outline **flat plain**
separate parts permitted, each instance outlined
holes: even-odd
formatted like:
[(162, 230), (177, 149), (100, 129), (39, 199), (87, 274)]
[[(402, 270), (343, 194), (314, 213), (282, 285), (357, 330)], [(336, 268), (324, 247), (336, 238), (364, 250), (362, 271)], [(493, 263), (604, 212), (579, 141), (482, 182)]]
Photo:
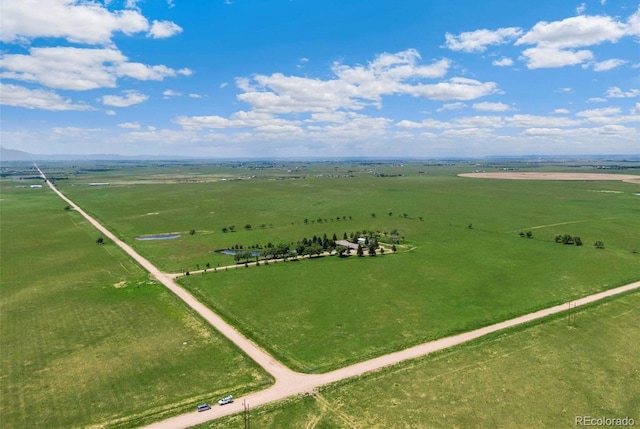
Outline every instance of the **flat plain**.
[[(164, 270), (179, 272), (234, 264), (233, 259), (214, 251), (241, 245), (244, 249), (283, 242), (294, 246), (297, 240), (319, 236), (340, 237), (363, 231), (378, 231), (382, 242), (390, 240), (390, 231), (397, 230), (402, 240), (397, 253), (361, 258), (324, 258), (188, 276), (179, 281), (195, 295), (292, 368), (305, 372), (322, 372), (433, 339), (486, 325), (637, 280), (640, 257), (633, 250), (640, 246), (638, 206), (637, 184), (593, 181), (514, 181), (461, 178), (456, 173), (469, 170), (469, 166), (312, 165), (279, 167), (279, 173), (255, 174), (246, 167), (224, 181), (205, 169), (180, 183), (148, 184), (114, 183), (108, 187), (94, 188), (72, 181), (60, 185), (62, 190)], [(136, 236), (171, 232), (183, 233), (177, 240), (137, 241)], [(553, 242), (559, 233), (582, 237), (583, 246), (568, 246)], [(593, 242), (603, 240), (606, 249), (595, 249)], [(228, 225), (236, 225), (235, 232), (221, 232)], [(522, 238), (519, 233), (531, 231), (532, 238)]]
[[(270, 428), (296, 427), (331, 428), (468, 428), (574, 428), (578, 416), (634, 419), (637, 426), (640, 415), (640, 294), (635, 292), (583, 308), (573, 314), (570, 325), (566, 315), (544, 319), (536, 323), (516, 328), (417, 360), (323, 388), (315, 395), (303, 396), (249, 411), (248, 418), (251, 427)], [(197, 427), (216, 429), (242, 427), (245, 415), (237, 415)]]
[(0, 292), (0, 374), (0, 426), (7, 428), (61, 428), (103, 425), (110, 427), (133, 427), (145, 422), (193, 409), (199, 401), (210, 401), (229, 392), (242, 393), (263, 388), (272, 383), (266, 374), (156, 282), (112, 244), (96, 245), (97, 233), (78, 213), (64, 210), (65, 204), (46, 188), (29, 188), (35, 181), (2, 181), (1, 219), (2, 285)]
[[(181, 277), (180, 284), (292, 369), (313, 373), (323, 372), (440, 337), (472, 329), (638, 280), (640, 231), (638, 184), (609, 181), (512, 181), (463, 178), (456, 174), (476, 171), (476, 164), (368, 163), (231, 163), (216, 165), (172, 162), (68, 166), (64, 164), (41, 165), (61, 191), (158, 267), (169, 272), (183, 273), (209, 267), (206, 273)], [(154, 377), (144, 372), (125, 378), (125, 393), (81, 418), (77, 417), (96, 400), (60, 397), (78, 406), (65, 420), (49, 409), (45, 422), (113, 422), (123, 418), (125, 427), (188, 410), (197, 400), (256, 389), (270, 381), (233, 349), (224, 352), (216, 333), (200, 324), (196, 331), (209, 333), (215, 352), (203, 346), (186, 361), (175, 363), (178, 332), (202, 323), (132, 264), (110, 242), (96, 246), (97, 233), (51, 195), (48, 208), (31, 220), (40, 211), (12, 204), (14, 193), (45, 191), (10, 187), (3, 182), (3, 305), (12, 310), (5, 281), (14, 283), (14, 292), (43, 291), (46, 284), (74, 285), (68, 293), (85, 284), (102, 285), (102, 293), (120, 294), (118, 310), (99, 308), (114, 297), (76, 297), (86, 315), (71, 312), (58, 322), (64, 331), (51, 337), (55, 342), (72, 332), (92, 331), (107, 311), (111, 318), (109, 332), (124, 332), (131, 340), (103, 344), (104, 351), (90, 359), (77, 355), (78, 362), (85, 362), (84, 377), (108, 354), (156, 363)], [(259, 250), (269, 243), (294, 245), (303, 238), (376, 232), (389, 250), (393, 231), (398, 230), (397, 252), (365, 258), (332, 256), (228, 270), (222, 267), (235, 264), (233, 258), (217, 251), (231, 248)], [(146, 313), (129, 318), (138, 290), (153, 291), (155, 299), (171, 303), (173, 310), (158, 310), (160, 323)], [(227, 361), (238, 365), (238, 377), (221, 386), (201, 377), (211, 366), (228, 370)], [(143, 380), (174, 377), (187, 376), (167, 391), (136, 393)], [(39, 341), (51, 348), (51, 344), (34, 337), (19, 354), (3, 355), (3, 363), (31, 362)], [(33, 393), (17, 405), (7, 402), (15, 421), (30, 415), (28, 399), (52, 405)], [(3, 310), (3, 345), (27, 335), (25, 330), (5, 336), (6, 327), (21, 319)], [(316, 427), (340, 427), (346, 423), (337, 415), (322, 412)], [(583, 247), (554, 243), (558, 233), (582, 237)], [(31, 372), (10, 368), (14, 392)], [(136, 237), (171, 233), (181, 235), (174, 240), (138, 241)], [(116, 366), (105, 372), (109, 389), (120, 388), (121, 379), (110, 379), (112, 373), (123, 373)], [(60, 300), (33, 304), (57, 311), (68, 298), (62, 294)], [(159, 360), (145, 360), (149, 347), (162, 344)], [(42, 224), (42, 229), (29, 229), (29, 240), (15, 236), (28, 224)], [(85, 381), (91, 399), (106, 386)], [(576, 167), (536, 166), (535, 171), (570, 171)], [(326, 409), (326, 404), (307, 399), (313, 404), (312, 414)], [(71, 348), (91, 342), (71, 336)], [(101, 256), (92, 263), (77, 262), (96, 253)], [(592, 246), (599, 239), (606, 244), (603, 250)], [(58, 240), (50, 240), (52, 229), (59, 232)], [(170, 323), (175, 323), (159, 332), (155, 327)], [(297, 425), (298, 411), (288, 415)], [(73, 390), (58, 383), (54, 390)], [(30, 269), (37, 255), (39, 269)], [(633, 174), (635, 170), (619, 170), (619, 174)], [(87, 329), (75, 329), (79, 319)], [(379, 427), (394, 427), (401, 419)], [(105, 251), (115, 260), (102, 260)], [(15, 197), (25, 205), (32, 200)], [(34, 329), (25, 322), (20, 329)], [(531, 231), (531, 239), (520, 235)], [(80, 283), (67, 282), (77, 276)]]

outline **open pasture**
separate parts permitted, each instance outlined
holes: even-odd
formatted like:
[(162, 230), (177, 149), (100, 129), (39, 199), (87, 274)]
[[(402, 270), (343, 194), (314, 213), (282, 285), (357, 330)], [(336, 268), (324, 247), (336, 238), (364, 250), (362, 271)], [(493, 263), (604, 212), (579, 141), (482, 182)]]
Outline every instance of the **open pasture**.
[(62, 428), (98, 425), (128, 427), (193, 409), (196, 403), (231, 392), (238, 393), (259, 389), (270, 383), (269, 377), (160, 285), (148, 278), (144, 271), (110, 243), (100, 246), (96, 245), (97, 232), (75, 212), (64, 210), (65, 204), (48, 189), (17, 188), (14, 182), (2, 181), (1, 219), (0, 360), (0, 426), (7, 428)]
[[(449, 245), (452, 230), (472, 226), (474, 230), (487, 232), (485, 239), (505, 234), (512, 235), (532, 228), (535, 240), (552, 241), (556, 233), (579, 235), (588, 246), (601, 239), (608, 249), (625, 253), (640, 245), (629, 231), (636, 226), (637, 185), (618, 182), (519, 182), (483, 180), (456, 177), (456, 171), (467, 171), (467, 168), (411, 166), (406, 172), (399, 167), (385, 167), (388, 175), (392, 171), (403, 171), (403, 177), (377, 177), (369, 172), (370, 166), (341, 165), (324, 173), (351, 174), (355, 177), (317, 177), (320, 173), (300, 179), (279, 180), (270, 176), (210, 183), (138, 184), (91, 187), (72, 182), (60, 182), (58, 187), (104, 224), (165, 271), (193, 270), (209, 263), (211, 267), (232, 264), (234, 258), (213, 252), (238, 245), (245, 247), (295, 242), (305, 237), (350, 233), (365, 230), (388, 232), (396, 228), (407, 242), (419, 247)], [(169, 233), (180, 232), (183, 237), (176, 240), (139, 242), (134, 238), (143, 235)], [(236, 232), (221, 232), (233, 225)]]
[[(575, 427), (575, 416), (619, 418), (630, 417), (638, 424), (640, 415), (640, 293), (633, 293), (584, 308), (575, 314), (570, 327), (565, 316), (559, 316), (516, 328), (411, 362), (321, 389), (320, 394), (298, 398), (251, 410), (249, 418), (252, 427), (269, 428), (295, 427), (336, 428), (395, 428), (418, 427), (442, 428), (461, 427), (488, 428), (570, 428)], [(239, 415), (197, 427), (222, 429), (242, 426), (243, 416)]]
[[(350, 233), (365, 230), (379, 231), (383, 242), (394, 228), (405, 238), (398, 254), (365, 259), (332, 257), (192, 276), (181, 282), (246, 333), (292, 367), (306, 372), (321, 372), (452, 333), (467, 330), (637, 280), (640, 258), (633, 250), (640, 247), (637, 185), (623, 182), (541, 182), (485, 180), (457, 177), (456, 172), (466, 168), (412, 166), (412, 170), (394, 177), (380, 177), (362, 170), (350, 177), (309, 176), (298, 179), (277, 180), (271, 177), (222, 182), (110, 186), (103, 188), (64, 185), (64, 192), (167, 272), (234, 264), (231, 257), (211, 252), (218, 248), (295, 242), (304, 237)], [(138, 242), (134, 239), (141, 234), (180, 232), (184, 235), (175, 240)], [(585, 246), (568, 246), (553, 242), (557, 234), (580, 236)], [(237, 232), (222, 233), (222, 228), (235, 223)], [(594, 249), (593, 242), (603, 240), (606, 249)], [(357, 167), (341, 165), (336, 172), (352, 170)], [(531, 239), (518, 236), (527, 230), (533, 234)]]

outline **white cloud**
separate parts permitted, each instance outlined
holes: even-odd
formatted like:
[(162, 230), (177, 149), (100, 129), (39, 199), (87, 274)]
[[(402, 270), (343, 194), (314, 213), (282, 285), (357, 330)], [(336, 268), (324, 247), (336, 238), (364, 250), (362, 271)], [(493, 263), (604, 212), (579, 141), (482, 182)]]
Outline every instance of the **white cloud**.
[(527, 63), (529, 69), (561, 67), (580, 64), (593, 59), (593, 53), (588, 50), (576, 50), (571, 48), (585, 47), (608, 42), (615, 43), (621, 38), (628, 34), (628, 26), (608, 16), (594, 16), (580, 15), (575, 17), (571, 17), (560, 21), (548, 22), (543, 21), (536, 24), (532, 29), (517, 40), (514, 45), (532, 44), (537, 46), (525, 50), (522, 55)]
[(519, 114), (505, 118), (508, 125), (516, 127), (528, 128), (531, 127), (568, 127), (578, 125), (580, 121), (564, 117), (544, 116), (525, 114)]
[(109, 109), (104, 111), (104, 113), (107, 115), (112, 116), (116, 115), (116, 112), (113, 110)]
[(160, 21), (154, 20), (148, 33), (148, 36), (156, 39), (172, 37), (173, 35), (181, 33), (183, 30), (180, 26), (170, 21)]
[(129, 106), (141, 103), (147, 100), (148, 96), (138, 92), (129, 90), (130, 91), (123, 91), (124, 96), (108, 95), (102, 96), (102, 102), (104, 105), (116, 107), (129, 107)]
[(471, 100), (497, 91), (497, 85), (493, 82), (484, 83), (474, 80), (462, 78), (452, 78), (447, 81), (434, 84), (421, 83), (425, 79), (435, 79), (445, 75), (450, 65), (450, 61), (445, 59), (426, 65), (418, 64), (420, 57), (417, 51), (411, 49), (403, 52), (378, 55), (375, 60), (366, 65), (349, 66), (336, 63), (332, 68), (334, 79), (325, 80), (294, 76), (286, 76), (280, 73), (269, 75), (255, 75), (251, 78), (236, 78), (236, 84), (243, 92), (236, 98), (247, 103), (256, 111), (283, 114), (297, 112), (326, 112), (341, 109), (358, 110), (371, 105), (380, 107), (384, 95), (406, 95), (441, 100)]
[(604, 98), (598, 97), (593, 97), (586, 100), (589, 102), (594, 102), (596, 103), (604, 102), (608, 101)]
[(522, 34), (522, 29), (515, 27), (503, 28), (496, 30), (481, 29), (469, 32), (464, 32), (456, 36), (449, 33), (444, 34), (446, 41), (445, 46), (453, 51), (474, 52), (482, 52), (486, 50), (487, 46), (504, 44), (517, 37)]
[(527, 63), (528, 69), (549, 68), (555, 68), (580, 64), (593, 58), (592, 52), (588, 50), (573, 51), (564, 49), (558, 49), (554, 47), (545, 48), (541, 47), (536, 47), (527, 49), (523, 51), (523, 58)]
[(140, 124), (136, 122), (127, 122), (123, 123), (117, 124), (118, 127), (125, 129), (137, 130), (141, 128)]
[(148, 21), (136, 10), (126, 10), (111, 12), (98, 3), (85, 1), (67, 0), (3, 0), (0, 18), (0, 40), (10, 43), (25, 40), (44, 37), (64, 38), (70, 42), (93, 44), (109, 44), (114, 32), (121, 32), (127, 35), (147, 31), (149, 27)]
[(581, 3), (576, 9), (576, 13), (580, 15), (581, 15), (585, 12), (587, 8), (585, 3)]
[(446, 103), (444, 104), (439, 108), (436, 110), (439, 112), (447, 110), (457, 110), (466, 107), (466, 104), (462, 102), (455, 102), (453, 103)]
[(515, 45), (534, 44), (544, 48), (555, 48), (560, 49), (582, 47), (596, 45), (605, 42), (616, 42), (626, 34), (626, 25), (607, 16), (585, 16), (581, 15), (564, 19), (560, 21), (548, 22), (542, 21), (536, 24), (532, 29), (517, 40)]
[(634, 14), (633, 14), (628, 18), (627, 23), (627, 31), (628, 35), (633, 35), (637, 36), (640, 35), (640, 7), (639, 7)]
[(7, 54), (2, 57), (3, 70), (0, 76), (5, 79), (12, 79), (38, 83), (51, 88), (77, 90), (87, 90), (105, 87), (112, 88), (116, 86), (116, 82), (119, 77), (127, 77), (140, 80), (162, 80), (167, 77), (173, 77), (184, 72), (175, 70), (163, 65), (148, 65), (130, 62), (119, 50), (110, 48), (95, 49), (68, 47), (48, 47), (46, 48), (30, 48), (30, 55), (16, 54)]
[(193, 98), (197, 99), (202, 98), (202, 96), (196, 93), (191, 93), (187, 95), (191, 98)]
[(96, 110), (92, 107), (84, 104), (74, 104), (71, 99), (66, 99), (52, 91), (48, 91), (40, 89), (29, 89), (18, 85), (6, 84), (0, 83), (0, 104), (8, 106), (24, 107), (30, 109), (38, 109), (54, 111), (79, 110)]
[(512, 66), (514, 63), (512, 59), (510, 58), (504, 57), (499, 60), (496, 60), (492, 61), (492, 65), (497, 66), (503, 67), (508, 66)]
[(636, 89), (634, 88), (627, 91), (623, 91), (618, 87), (609, 87), (606, 92), (606, 97), (611, 98), (631, 98), (635, 97), (640, 96), (640, 89)]
[(567, 109), (563, 108), (560, 108), (556, 109), (552, 112), (559, 114), (568, 114), (571, 112)]
[(593, 69), (594, 71), (598, 72), (607, 71), (618, 67), (627, 63), (627, 61), (619, 59), (610, 59), (608, 60), (602, 61), (594, 64)]
[(227, 82), (224, 82), (219, 85), (219, 89), (221, 89), (225, 88), (228, 84)]
[(573, 91), (573, 89), (569, 87), (560, 87), (562, 88), (558, 88), (553, 92), (562, 93), (572, 93)]
[(480, 103), (475, 103), (471, 106), (476, 110), (489, 111), (501, 112), (511, 110), (510, 106), (506, 104), (498, 102), (478, 102)]
[(163, 98), (167, 98), (166, 99), (173, 97), (180, 96), (183, 94), (181, 92), (175, 91), (170, 89), (163, 91)]

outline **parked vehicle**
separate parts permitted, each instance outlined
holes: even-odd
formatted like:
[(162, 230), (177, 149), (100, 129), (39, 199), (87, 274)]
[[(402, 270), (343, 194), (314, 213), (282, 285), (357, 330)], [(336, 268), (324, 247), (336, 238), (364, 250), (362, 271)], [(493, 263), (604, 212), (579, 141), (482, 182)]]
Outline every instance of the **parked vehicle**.
[(197, 406), (197, 411), (200, 412), (208, 410), (210, 410), (212, 405), (204, 403), (206, 404), (201, 404)]
[(232, 395), (229, 395), (223, 398), (218, 401), (218, 404), (222, 406), (233, 402), (233, 398)]

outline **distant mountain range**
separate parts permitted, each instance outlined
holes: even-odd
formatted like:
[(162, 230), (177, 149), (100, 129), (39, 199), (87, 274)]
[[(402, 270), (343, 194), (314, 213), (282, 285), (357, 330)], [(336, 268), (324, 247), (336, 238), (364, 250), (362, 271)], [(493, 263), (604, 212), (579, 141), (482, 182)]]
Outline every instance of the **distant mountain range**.
[[(512, 161), (533, 162), (581, 160), (590, 160), (640, 162), (640, 154), (620, 155), (606, 155), (516, 155), (473, 157), (435, 157), (431, 158), (425, 157), (421, 158), (401, 157), (394, 158), (372, 157), (337, 157), (315, 158), (239, 158), (233, 160), (244, 161), (273, 160), (308, 161), (360, 161), (417, 160), (423, 160), (428, 159), (432, 160), (467, 161), (475, 160), (490, 161)], [(18, 150), (0, 147), (0, 162), (33, 161), (143, 161), (179, 161), (188, 160), (201, 161), (214, 159), (209, 157), (193, 157), (162, 155), (145, 155), (129, 156), (114, 154), (92, 154), (88, 155), (66, 154), (49, 155), (45, 154), (33, 154)], [(224, 161), (231, 161), (231, 159), (224, 159)]]
[(127, 156), (112, 154), (92, 154), (88, 155), (68, 154), (46, 155), (48, 154), (33, 154), (18, 150), (0, 147), (0, 162), (31, 161), (48, 161), (95, 160), (175, 160), (194, 159), (193, 157), (175, 156), (155, 156), (149, 155)]

